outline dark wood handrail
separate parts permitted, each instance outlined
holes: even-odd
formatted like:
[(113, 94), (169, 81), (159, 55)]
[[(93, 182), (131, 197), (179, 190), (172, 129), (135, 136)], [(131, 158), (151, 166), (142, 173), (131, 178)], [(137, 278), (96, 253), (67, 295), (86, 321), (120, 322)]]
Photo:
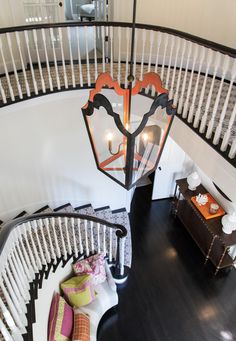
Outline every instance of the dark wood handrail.
[[(220, 44), (197, 36), (171, 28), (153, 25), (149, 25), (145, 24), (137, 23), (135, 28), (157, 31), (170, 34), (187, 40), (192, 42), (214, 50), (219, 52), (223, 54), (226, 54), (236, 59), (236, 49), (225, 46)], [(124, 27), (128, 27), (132, 28), (132, 23), (122, 22), (111, 22), (95, 21), (91, 22), (71, 21), (59, 23), (50, 23), (30, 25), (18, 26), (8, 27), (4, 28), (0, 28), (0, 34), (11, 32), (38, 29), (47, 28), (45, 29), (52, 28), (65, 27), (88, 26), (103, 26)]]
[(54, 212), (56, 213), (46, 213), (34, 214), (27, 216), (21, 217), (3, 224), (0, 234), (0, 257), (6, 242), (12, 230), (21, 224), (40, 219), (53, 218), (61, 217), (62, 218), (73, 218), (86, 220), (105, 225), (108, 227), (116, 230), (116, 234), (118, 238), (122, 238), (126, 237), (127, 233), (127, 232), (126, 228), (122, 225), (118, 224), (114, 224), (99, 218), (87, 215), (80, 214), (76, 213)]

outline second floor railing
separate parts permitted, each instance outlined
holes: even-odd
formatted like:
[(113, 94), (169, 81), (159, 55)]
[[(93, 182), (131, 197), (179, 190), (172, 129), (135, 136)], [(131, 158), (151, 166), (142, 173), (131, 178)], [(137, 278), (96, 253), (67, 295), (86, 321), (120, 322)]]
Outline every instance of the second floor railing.
[[(0, 30), (0, 105), (2, 106), (33, 97), (57, 91), (93, 87), (99, 73), (107, 71), (124, 87), (128, 87), (128, 81), (131, 35), (131, 24), (112, 22), (68, 22), (68, 23), (13, 27)], [(154, 71), (159, 73), (164, 85), (169, 91), (170, 98), (174, 100), (179, 117), (215, 148), (235, 166), (236, 158), (236, 50), (175, 30), (156, 26), (137, 24), (134, 53), (134, 71), (135, 79), (142, 79), (144, 72)], [(155, 94), (154, 89), (149, 88), (146, 94), (152, 98)]]

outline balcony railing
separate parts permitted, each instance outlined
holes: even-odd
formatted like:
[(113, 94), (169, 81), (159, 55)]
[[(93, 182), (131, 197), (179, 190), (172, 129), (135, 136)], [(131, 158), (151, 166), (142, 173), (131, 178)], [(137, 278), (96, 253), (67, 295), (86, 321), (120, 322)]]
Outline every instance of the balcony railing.
[[(50, 24), (7, 28), (0, 30), (0, 105), (2, 106), (33, 97), (58, 91), (93, 87), (99, 73), (109, 71), (114, 78), (126, 88), (128, 84), (127, 80), (129, 69), (131, 34), (131, 24), (112, 22), (74, 22), (72, 23)], [(235, 166), (236, 160), (236, 50), (178, 31), (161, 27), (137, 24), (134, 59), (134, 74), (137, 79), (142, 79), (144, 73), (148, 71), (154, 71), (158, 73), (178, 109), (178, 116)], [(151, 97), (155, 96), (154, 89), (150, 88), (145, 94)]]

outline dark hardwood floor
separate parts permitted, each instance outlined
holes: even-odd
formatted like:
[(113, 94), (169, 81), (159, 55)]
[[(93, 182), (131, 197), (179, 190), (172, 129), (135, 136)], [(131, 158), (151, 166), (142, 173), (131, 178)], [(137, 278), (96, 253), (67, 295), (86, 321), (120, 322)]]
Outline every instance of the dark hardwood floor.
[(170, 215), (171, 204), (170, 200), (150, 201), (151, 185), (136, 190), (132, 205), (131, 220), (133, 251), (133, 262), (129, 277), (124, 287), (119, 290), (119, 304), (116, 312), (101, 325), (98, 341), (212, 341), (225, 341), (236, 340), (236, 268), (229, 272), (221, 272), (215, 277), (213, 268), (210, 263), (204, 266), (204, 258), (200, 251), (179, 221)]

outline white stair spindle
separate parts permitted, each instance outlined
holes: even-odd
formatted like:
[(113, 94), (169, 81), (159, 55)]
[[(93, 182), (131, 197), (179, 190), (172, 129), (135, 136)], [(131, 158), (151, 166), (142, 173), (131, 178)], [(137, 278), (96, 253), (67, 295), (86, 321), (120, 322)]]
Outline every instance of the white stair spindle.
[(209, 139), (210, 139), (212, 135), (215, 122), (215, 118), (217, 113), (220, 100), (223, 86), (225, 77), (228, 70), (229, 64), (230, 59), (229, 56), (225, 55), (223, 65), (223, 69), (222, 76), (220, 84), (214, 106), (211, 118), (208, 124), (208, 126), (206, 134), (206, 138)]
[(4, 105), (5, 104), (7, 103), (7, 101), (4, 89), (3, 90), (1, 79), (0, 80), (0, 91)]
[(78, 256), (78, 250), (76, 241), (75, 230), (75, 219), (72, 217), (70, 220), (72, 233), (73, 245), (74, 254), (77, 259)]
[(67, 258), (67, 254), (65, 244), (64, 238), (62, 230), (62, 224), (61, 217), (58, 217), (57, 219), (60, 235), (60, 241), (62, 246), (62, 250), (63, 258), (65, 259)]
[(110, 227), (109, 236), (109, 261), (111, 264), (112, 260), (112, 249), (113, 239), (112, 230)]
[(168, 89), (169, 84), (170, 70), (172, 62), (173, 50), (174, 49), (175, 37), (173, 36), (171, 36), (171, 40), (170, 38), (171, 42), (170, 53), (168, 66), (166, 79), (165, 86)]
[(25, 39), (28, 55), (28, 56), (30, 67), (32, 80), (35, 94), (38, 95), (38, 88), (36, 80), (33, 66), (29, 43), (28, 31), (25, 30), (24, 33)]
[(163, 83), (164, 81), (164, 75), (165, 65), (166, 55), (168, 43), (169, 37), (169, 35), (165, 33), (163, 34), (164, 42), (164, 49), (162, 62), (161, 75), (161, 79)]
[(77, 39), (78, 55), (79, 73), (80, 81), (80, 87), (83, 87), (83, 75), (82, 68), (81, 59), (80, 44), (80, 36), (79, 27), (76, 27), (76, 35)]
[(34, 271), (27, 252), (26, 251), (25, 246), (23, 242), (23, 239), (21, 234), (20, 232), (18, 236), (19, 240), (19, 243), (21, 247), (22, 254), (24, 258), (26, 264), (29, 271), (29, 280), (32, 281), (35, 277)]
[(23, 300), (27, 300), (27, 296), (26, 291), (27, 293), (27, 289), (24, 285), (24, 282), (20, 277), (17, 272), (17, 270), (16, 270), (11, 257), (13, 256), (11, 254), (8, 258), (9, 265), (11, 270), (12, 275), (13, 274), (15, 282), (16, 282), (22, 297), (25, 299)]
[(133, 75), (136, 81), (137, 75), (136, 77), (137, 61), (137, 45), (138, 37), (140, 30), (136, 29), (136, 32), (134, 42), (134, 55), (133, 70)]
[(172, 77), (170, 90), (169, 93), (169, 98), (172, 99), (174, 95), (174, 87), (176, 72), (177, 64), (179, 56), (180, 44), (180, 38), (176, 37), (173, 36), (172, 38), (174, 42), (175, 45), (176, 43), (175, 59), (173, 71)]
[(38, 65), (39, 69), (41, 84), (43, 93), (45, 93), (46, 92), (45, 83), (42, 70), (40, 58), (38, 46), (38, 41), (37, 32), (34, 28), (33, 32), (33, 36), (34, 42), (37, 58)]
[(124, 237), (125, 238), (121, 238), (120, 241), (120, 275), (123, 276), (124, 274), (124, 258), (125, 242), (126, 238)]
[[(7, 308), (0, 296), (0, 308), (2, 312), (2, 314), (5, 320), (8, 327), (11, 331), (11, 334), (13, 338), (8, 340), (19, 341), (23, 341), (23, 337), (22, 336), (19, 329), (18, 329), (12, 316), (10, 312)], [(2, 329), (0, 325), (0, 329), (2, 333)], [(5, 337), (6, 339), (6, 341), (9, 339)], [(0, 324), (2, 321), (0, 320), (1, 321)]]
[(105, 30), (104, 26), (101, 27), (101, 31), (102, 47), (102, 69), (104, 73), (105, 71)]
[(95, 73), (94, 74), (95, 78), (95, 82), (96, 82), (98, 75), (97, 60), (97, 50), (96, 35), (96, 28), (94, 25), (93, 30), (94, 50), (94, 69)]
[(49, 29), (50, 33), (50, 37), (52, 48), (53, 53), (54, 65), (56, 73), (56, 75), (57, 89), (59, 90), (61, 89), (59, 73), (58, 71), (57, 60), (55, 49), (54, 35), (53, 28), (51, 28)]
[(55, 227), (55, 218), (53, 217), (48, 220), (50, 220), (50, 224), (52, 228), (53, 233), (53, 237), (55, 245), (55, 250), (57, 258), (60, 258), (61, 256), (61, 252), (59, 247), (57, 235)]
[(86, 53), (86, 58), (87, 74), (87, 83), (89, 87), (91, 86), (91, 82), (90, 69), (89, 59), (88, 44), (88, 29), (86, 25), (84, 28), (85, 43)]
[(126, 58), (125, 75), (125, 81), (124, 79), (125, 88), (129, 87), (128, 86), (128, 82), (129, 68), (129, 60), (130, 44), (130, 29), (128, 28), (126, 28)]
[[(153, 49), (154, 37), (154, 32), (152, 31), (150, 31), (149, 36), (149, 46), (150, 44), (149, 53), (148, 69), (147, 73), (148, 72), (152, 71), (151, 70), (152, 53)], [(150, 90), (150, 86), (148, 86), (147, 88), (146, 86), (145, 93), (148, 94)]]
[(11, 100), (14, 101), (15, 101), (14, 91), (13, 90), (10, 79), (7, 66), (3, 50), (3, 46), (1, 36), (0, 37), (0, 52), (3, 63), (4, 70), (7, 82), (10, 95)]
[(236, 153), (236, 138), (234, 138), (234, 139), (231, 146), (229, 154), (229, 158), (233, 159), (235, 157)]
[(53, 87), (51, 75), (50, 70), (49, 62), (48, 58), (48, 54), (47, 50), (46, 41), (45, 30), (43, 29), (41, 29), (42, 38), (43, 42), (44, 50), (46, 61), (47, 70), (48, 76), (49, 85), (50, 91), (53, 91)]
[(107, 251), (106, 242), (106, 225), (103, 225), (103, 251), (106, 256)]
[(46, 228), (49, 244), (51, 257), (54, 261), (55, 263), (57, 256), (56, 258), (56, 254), (55, 254), (53, 245), (51, 236), (49, 226), (49, 220), (50, 219), (46, 218), (45, 217), (44, 222)]
[(29, 244), (27, 232), (26, 224), (22, 224), (21, 227), (23, 231), (24, 240), (27, 248), (28, 250), (28, 252), (27, 252), (29, 256), (30, 261), (32, 265), (32, 267), (34, 271), (34, 272), (38, 272), (38, 269), (36, 264), (35, 259), (32, 252), (31, 248)]
[(14, 340), (9, 332), (1, 319), (0, 320), (0, 330), (3, 336), (5, 341), (14, 341)]
[(65, 228), (66, 236), (67, 248), (69, 256), (70, 255), (72, 254), (72, 250), (71, 245), (69, 234), (68, 223), (68, 219), (66, 216), (64, 219)]
[(32, 223), (33, 227), (33, 229), (36, 239), (39, 250), (40, 257), (41, 259), (41, 263), (44, 265), (48, 264), (47, 263), (46, 259), (44, 255), (43, 248), (42, 250), (41, 242), (39, 238), (39, 227), (36, 220), (35, 219)]
[(200, 76), (204, 59), (205, 55), (205, 49), (204, 47), (200, 47), (199, 65), (198, 71), (197, 78), (195, 85), (194, 91), (192, 99), (192, 102), (190, 106), (188, 117), (187, 121), (190, 123), (192, 122), (194, 114), (195, 108), (195, 104), (198, 91)]
[(21, 86), (20, 84), (18, 75), (16, 67), (15, 60), (13, 55), (12, 44), (10, 33), (6, 33), (8, 45), (10, 53), (11, 59), (12, 64), (15, 77), (18, 91), (18, 93), (21, 100), (23, 98)]
[(181, 49), (182, 52), (181, 55), (180, 67), (179, 68), (177, 81), (176, 90), (174, 97), (174, 101), (173, 103), (175, 107), (176, 107), (179, 100), (180, 83), (181, 79), (182, 72), (184, 59), (185, 52), (186, 50), (186, 46), (187, 44), (186, 40), (182, 40)]
[(83, 254), (84, 251), (83, 250), (82, 238), (81, 231), (81, 221), (78, 217), (77, 222), (77, 226), (79, 237), (79, 246), (80, 254)]
[(74, 66), (73, 61), (72, 50), (71, 33), (71, 29), (68, 25), (67, 30), (67, 35), (69, 48), (70, 62), (71, 69), (72, 83), (73, 88), (75, 88), (76, 87), (75, 80)]
[[(28, 269), (26, 269), (24, 259), (22, 262), (22, 257), (20, 257), (18, 253), (17, 248), (15, 248), (11, 255), (12, 264), (13, 264), (15, 270), (24, 290), (26, 297), (29, 298), (29, 293), (28, 295), (30, 277)], [(9, 264), (10, 262), (10, 257), (9, 259)]]
[(85, 240), (85, 245), (86, 255), (88, 258), (89, 254), (89, 250), (88, 237), (88, 221), (86, 220), (84, 220), (84, 224)]
[(213, 142), (214, 145), (216, 145), (219, 143), (221, 135), (223, 123), (225, 118), (229, 101), (236, 75), (236, 61), (234, 61), (234, 64), (232, 70), (232, 74), (230, 83), (226, 97), (220, 117), (220, 119), (215, 131)]
[(199, 128), (200, 133), (204, 133), (205, 131), (208, 116), (208, 112), (210, 107), (211, 100), (215, 82), (215, 80), (221, 60), (221, 54), (217, 52), (214, 57), (214, 70), (210, 89), (208, 95), (204, 113), (201, 120), (200, 129)]
[(102, 252), (101, 251), (100, 238), (100, 223), (97, 223), (97, 239), (98, 249), (98, 253)]
[(50, 263), (51, 259), (51, 256), (49, 252), (45, 236), (45, 234), (43, 220), (41, 219), (38, 220), (39, 229), (43, 243), (42, 242), (43, 246), (44, 252), (47, 263)]
[(226, 151), (227, 147), (228, 146), (231, 133), (232, 128), (236, 117), (236, 104), (235, 102), (234, 108), (230, 117), (229, 123), (228, 126), (226, 133), (224, 135), (223, 140), (221, 146), (221, 151)]
[(177, 110), (178, 114), (182, 114), (183, 105), (184, 97), (186, 90), (186, 84), (188, 72), (189, 65), (191, 53), (192, 53), (192, 48), (193, 44), (192, 42), (188, 42), (187, 45), (187, 49), (188, 51), (186, 64), (184, 76), (183, 82), (181, 90), (181, 94), (178, 105), (178, 109)]
[(19, 34), (20, 33), (16, 31), (15, 33), (16, 39), (17, 44), (20, 57), (21, 65), (24, 78), (25, 85), (26, 91), (27, 96), (30, 97), (31, 95), (29, 86), (27, 77), (25, 69), (25, 66), (22, 53), (21, 46), (21, 42)]
[(189, 81), (187, 89), (187, 96), (185, 100), (183, 110), (182, 117), (185, 118), (187, 117), (189, 108), (190, 96), (192, 88), (193, 75), (195, 70), (195, 66), (198, 55), (199, 46), (195, 44), (192, 46), (193, 56), (193, 64), (191, 68), (190, 80)]
[(27, 309), (24, 300), (23, 296), (22, 296), (19, 288), (16, 281), (14, 279), (9, 267), (7, 265), (6, 270), (6, 275), (9, 279), (9, 281), (11, 284), (14, 292), (16, 296), (18, 301), (20, 302), (20, 306), (21, 306), (23, 312), (26, 313), (27, 311)]
[(5, 285), (8, 291), (9, 295), (14, 303), (14, 307), (15, 306), (17, 311), (18, 311), (19, 316), (21, 319), (23, 323), (23, 320), (26, 326), (27, 322), (27, 321), (22, 308), (23, 308), (21, 304), (22, 304), (22, 302), (18, 300), (18, 299), (8, 278), (6, 275), (5, 271), (2, 271), (1, 275), (5, 283)]
[(42, 268), (42, 264), (40, 259), (38, 253), (35, 243), (32, 233), (32, 228), (30, 222), (28, 222), (27, 225), (28, 232), (29, 234), (30, 240), (33, 250), (34, 255), (36, 262), (38, 271), (39, 270), (43, 269)]
[(121, 27), (118, 27), (118, 74), (117, 79), (120, 86), (121, 78)]
[(113, 80), (114, 77), (113, 74), (113, 27), (111, 27), (113, 26), (109, 27), (110, 37), (110, 74)]
[(90, 224), (90, 234), (91, 250), (93, 254), (95, 252), (94, 243), (94, 222), (91, 221)]
[[(155, 67), (154, 72), (157, 73), (158, 69), (159, 53), (162, 40), (162, 33), (160, 32), (158, 32), (157, 39), (157, 45), (156, 56)], [(152, 89), (152, 93), (151, 94), (153, 98), (155, 94), (155, 88), (153, 85)]]
[(205, 75), (201, 92), (198, 105), (195, 116), (193, 125), (195, 129), (196, 128), (197, 128), (199, 124), (201, 113), (203, 101), (204, 99), (206, 86), (209, 73), (209, 70), (212, 63), (213, 53), (213, 51), (209, 49), (208, 48), (207, 59), (207, 63), (206, 68)]
[(139, 78), (142, 82), (143, 78), (143, 76), (144, 70), (143, 72), (144, 66), (144, 58), (145, 54), (146, 38), (146, 31), (147, 30), (143, 29), (142, 34), (142, 54), (141, 58), (140, 73), (140, 78)]
[(62, 63), (64, 79), (64, 85), (67, 90), (68, 88), (68, 81), (66, 69), (65, 62), (64, 52), (63, 43), (63, 38), (61, 26), (60, 28), (59, 26), (58, 30), (60, 46), (61, 55), (62, 59)]

